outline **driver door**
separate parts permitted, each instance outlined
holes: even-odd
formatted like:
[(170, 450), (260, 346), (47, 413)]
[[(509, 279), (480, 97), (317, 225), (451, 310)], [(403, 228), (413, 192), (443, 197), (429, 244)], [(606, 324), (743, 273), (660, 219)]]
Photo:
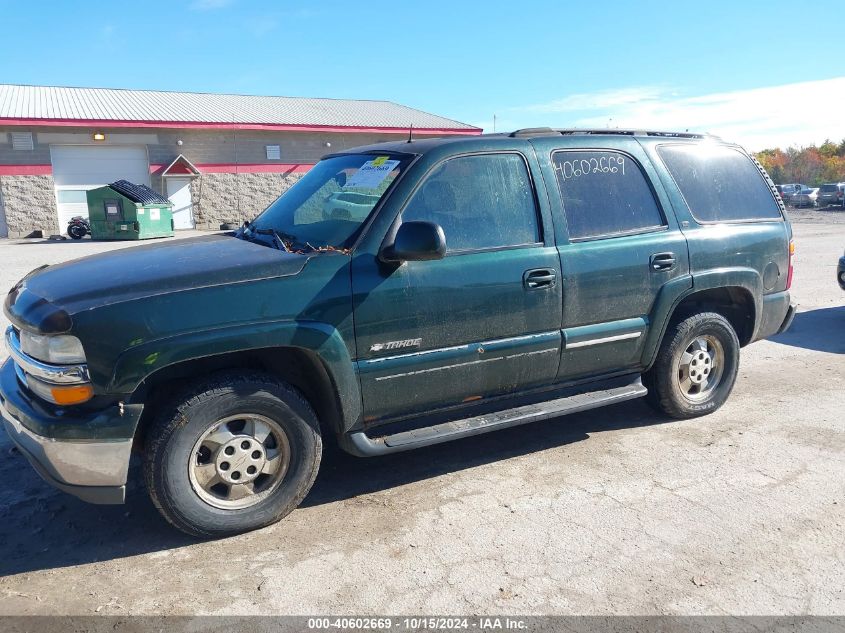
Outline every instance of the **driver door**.
[(425, 412), (519, 391), (555, 380), (560, 355), (561, 295), (559, 260), (551, 229), (544, 224), (527, 157), (516, 150), (454, 157), (435, 165), (407, 201), (397, 221), (428, 221), (442, 226), (448, 251), (443, 259), (386, 264), (371, 256), (355, 257), (352, 269), (359, 371), (366, 423)]

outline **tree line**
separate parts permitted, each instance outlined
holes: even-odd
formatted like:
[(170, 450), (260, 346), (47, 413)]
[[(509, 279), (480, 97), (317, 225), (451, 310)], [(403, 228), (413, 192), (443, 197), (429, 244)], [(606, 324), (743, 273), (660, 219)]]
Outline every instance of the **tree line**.
[(824, 183), (832, 183), (845, 182), (845, 138), (839, 144), (827, 140), (819, 146), (813, 145), (801, 148), (790, 147), (785, 150), (778, 148), (762, 150), (754, 155), (765, 168), (774, 181), (779, 184), (792, 183), (801, 183), (815, 188)]

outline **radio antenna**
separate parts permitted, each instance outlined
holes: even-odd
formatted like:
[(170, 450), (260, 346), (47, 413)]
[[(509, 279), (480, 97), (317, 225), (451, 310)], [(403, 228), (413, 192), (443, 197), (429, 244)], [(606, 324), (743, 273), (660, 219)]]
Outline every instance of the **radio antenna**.
[(412, 140), (413, 128), (413, 124), (411, 124), (409, 130), (409, 136), (407, 142), (408, 143), (412, 143), (413, 139)]

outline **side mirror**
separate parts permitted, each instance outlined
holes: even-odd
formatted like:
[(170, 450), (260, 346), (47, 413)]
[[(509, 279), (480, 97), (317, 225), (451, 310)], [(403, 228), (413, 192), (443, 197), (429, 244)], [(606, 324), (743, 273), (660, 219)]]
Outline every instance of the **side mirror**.
[(382, 260), (395, 262), (435, 260), (442, 259), (446, 252), (446, 243), (443, 229), (435, 223), (411, 221), (400, 224), (392, 244), (385, 247), (382, 252)]

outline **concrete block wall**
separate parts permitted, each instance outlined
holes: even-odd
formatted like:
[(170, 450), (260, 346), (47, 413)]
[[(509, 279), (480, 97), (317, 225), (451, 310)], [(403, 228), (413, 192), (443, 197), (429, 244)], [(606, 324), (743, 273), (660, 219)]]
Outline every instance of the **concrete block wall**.
[(198, 229), (219, 229), (220, 224), (226, 222), (241, 223), (245, 220), (251, 220), (298, 180), (303, 174), (263, 173), (210, 173), (197, 177), (192, 181), (191, 190), (194, 207), (194, 218)]
[(40, 229), (45, 237), (58, 232), (58, 216), (52, 175), (0, 175), (0, 213), (4, 218), (8, 237), (13, 238), (27, 237), (35, 231)]

